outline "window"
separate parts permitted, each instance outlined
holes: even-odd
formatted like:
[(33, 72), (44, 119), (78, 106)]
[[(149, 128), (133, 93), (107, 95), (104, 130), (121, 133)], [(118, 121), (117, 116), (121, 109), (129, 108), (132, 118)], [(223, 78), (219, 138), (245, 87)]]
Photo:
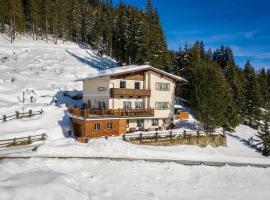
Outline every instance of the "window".
[(112, 127), (112, 123), (107, 123), (107, 129), (110, 129), (111, 131)]
[(157, 82), (156, 85), (156, 90), (165, 91), (169, 91), (170, 89), (170, 84), (169, 83), (165, 83)]
[(144, 105), (143, 107), (143, 102), (141, 101), (135, 101), (135, 109), (143, 109)]
[(100, 130), (100, 123), (95, 123), (94, 128), (94, 130)]
[(135, 82), (135, 84), (134, 88), (136, 89), (140, 89), (140, 82)]
[(137, 127), (144, 127), (144, 119), (138, 119), (137, 122)]
[(159, 120), (157, 119), (152, 119), (152, 126), (158, 126), (159, 124)]
[(155, 108), (158, 110), (167, 110), (169, 105), (169, 102), (156, 102), (155, 104)]
[(126, 88), (126, 81), (121, 80), (120, 83), (120, 88)]
[(99, 101), (97, 102), (98, 104), (98, 109), (105, 109), (106, 108), (106, 104), (105, 101)]
[(126, 109), (131, 109), (131, 101), (124, 101), (123, 104), (123, 108)]
[(106, 87), (99, 87), (98, 86), (97, 91), (106, 91)]

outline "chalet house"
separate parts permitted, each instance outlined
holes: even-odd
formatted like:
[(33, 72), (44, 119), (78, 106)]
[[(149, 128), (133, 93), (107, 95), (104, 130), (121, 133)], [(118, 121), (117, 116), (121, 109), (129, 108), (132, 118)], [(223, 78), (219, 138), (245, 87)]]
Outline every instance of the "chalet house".
[(91, 138), (95, 137), (117, 135), (138, 130), (153, 130), (166, 128), (171, 124), (174, 116), (174, 112), (175, 82), (185, 82), (186, 80), (182, 78), (153, 67), (148, 65), (136, 66), (132, 65), (109, 69), (93, 74), (86, 78), (77, 80), (83, 82), (83, 102), (87, 105), (85, 109), (69, 108), (70, 117), (73, 124), (75, 135), (80, 138)]

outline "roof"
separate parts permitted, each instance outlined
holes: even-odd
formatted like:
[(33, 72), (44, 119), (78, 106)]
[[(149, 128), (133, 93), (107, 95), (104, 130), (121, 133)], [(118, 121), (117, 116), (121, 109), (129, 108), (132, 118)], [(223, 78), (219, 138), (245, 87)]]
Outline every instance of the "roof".
[(136, 72), (141, 71), (150, 70), (158, 73), (168, 77), (177, 81), (186, 82), (187, 82), (187, 80), (183, 78), (156, 68), (148, 65), (127, 65), (129, 66), (125, 66), (112, 68), (105, 70), (99, 71), (95, 73), (90, 74), (88, 77), (76, 80), (76, 81), (80, 81), (89, 80), (95, 78), (109, 76), (114, 76), (119, 75)]

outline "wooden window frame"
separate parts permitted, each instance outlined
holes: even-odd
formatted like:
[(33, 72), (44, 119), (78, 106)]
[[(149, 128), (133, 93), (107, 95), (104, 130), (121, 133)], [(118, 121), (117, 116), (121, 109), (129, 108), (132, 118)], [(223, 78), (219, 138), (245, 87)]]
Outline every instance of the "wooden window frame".
[(159, 119), (152, 119), (152, 126), (159, 126)]
[[(144, 107), (144, 102), (142, 101), (135, 101), (135, 109), (143, 109)], [(142, 106), (137, 106), (140, 105)]]
[(155, 109), (158, 110), (168, 110), (169, 108), (169, 102), (155, 102)]
[(107, 122), (107, 128), (108, 130), (112, 130), (113, 125), (110, 121), (108, 124)]
[(100, 131), (101, 129), (101, 124), (99, 123), (95, 123), (94, 126), (94, 130), (96, 131)]
[(156, 82), (155, 86), (156, 90), (161, 91), (170, 91), (170, 83), (158, 82)]
[[(126, 87), (126, 80), (120, 80), (120, 86), (119, 84), (120, 88), (125, 89)], [(123, 86), (122, 84), (123, 82)]]
[[(130, 101), (123, 101), (123, 109), (132, 109), (132, 102)], [(130, 107), (125, 106), (125, 104), (128, 105), (126, 104), (130, 104)]]
[(141, 87), (140, 88), (141, 83), (137, 81), (134, 83), (134, 89), (140, 89)]

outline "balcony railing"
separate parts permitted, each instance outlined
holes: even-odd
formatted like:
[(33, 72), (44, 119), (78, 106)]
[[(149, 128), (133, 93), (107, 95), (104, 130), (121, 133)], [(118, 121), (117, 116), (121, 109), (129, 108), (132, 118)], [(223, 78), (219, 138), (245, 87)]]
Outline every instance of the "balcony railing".
[(111, 93), (111, 97), (120, 96), (135, 96), (150, 97), (151, 95), (151, 90), (145, 89), (135, 89), (119, 88), (111, 88), (110, 93)]
[(154, 110), (153, 108), (145, 109), (101, 109), (103, 110), (95, 109), (83, 109), (71, 107), (72, 108), (68, 108), (68, 112), (73, 115), (86, 118), (97, 117), (141, 117), (154, 116)]

